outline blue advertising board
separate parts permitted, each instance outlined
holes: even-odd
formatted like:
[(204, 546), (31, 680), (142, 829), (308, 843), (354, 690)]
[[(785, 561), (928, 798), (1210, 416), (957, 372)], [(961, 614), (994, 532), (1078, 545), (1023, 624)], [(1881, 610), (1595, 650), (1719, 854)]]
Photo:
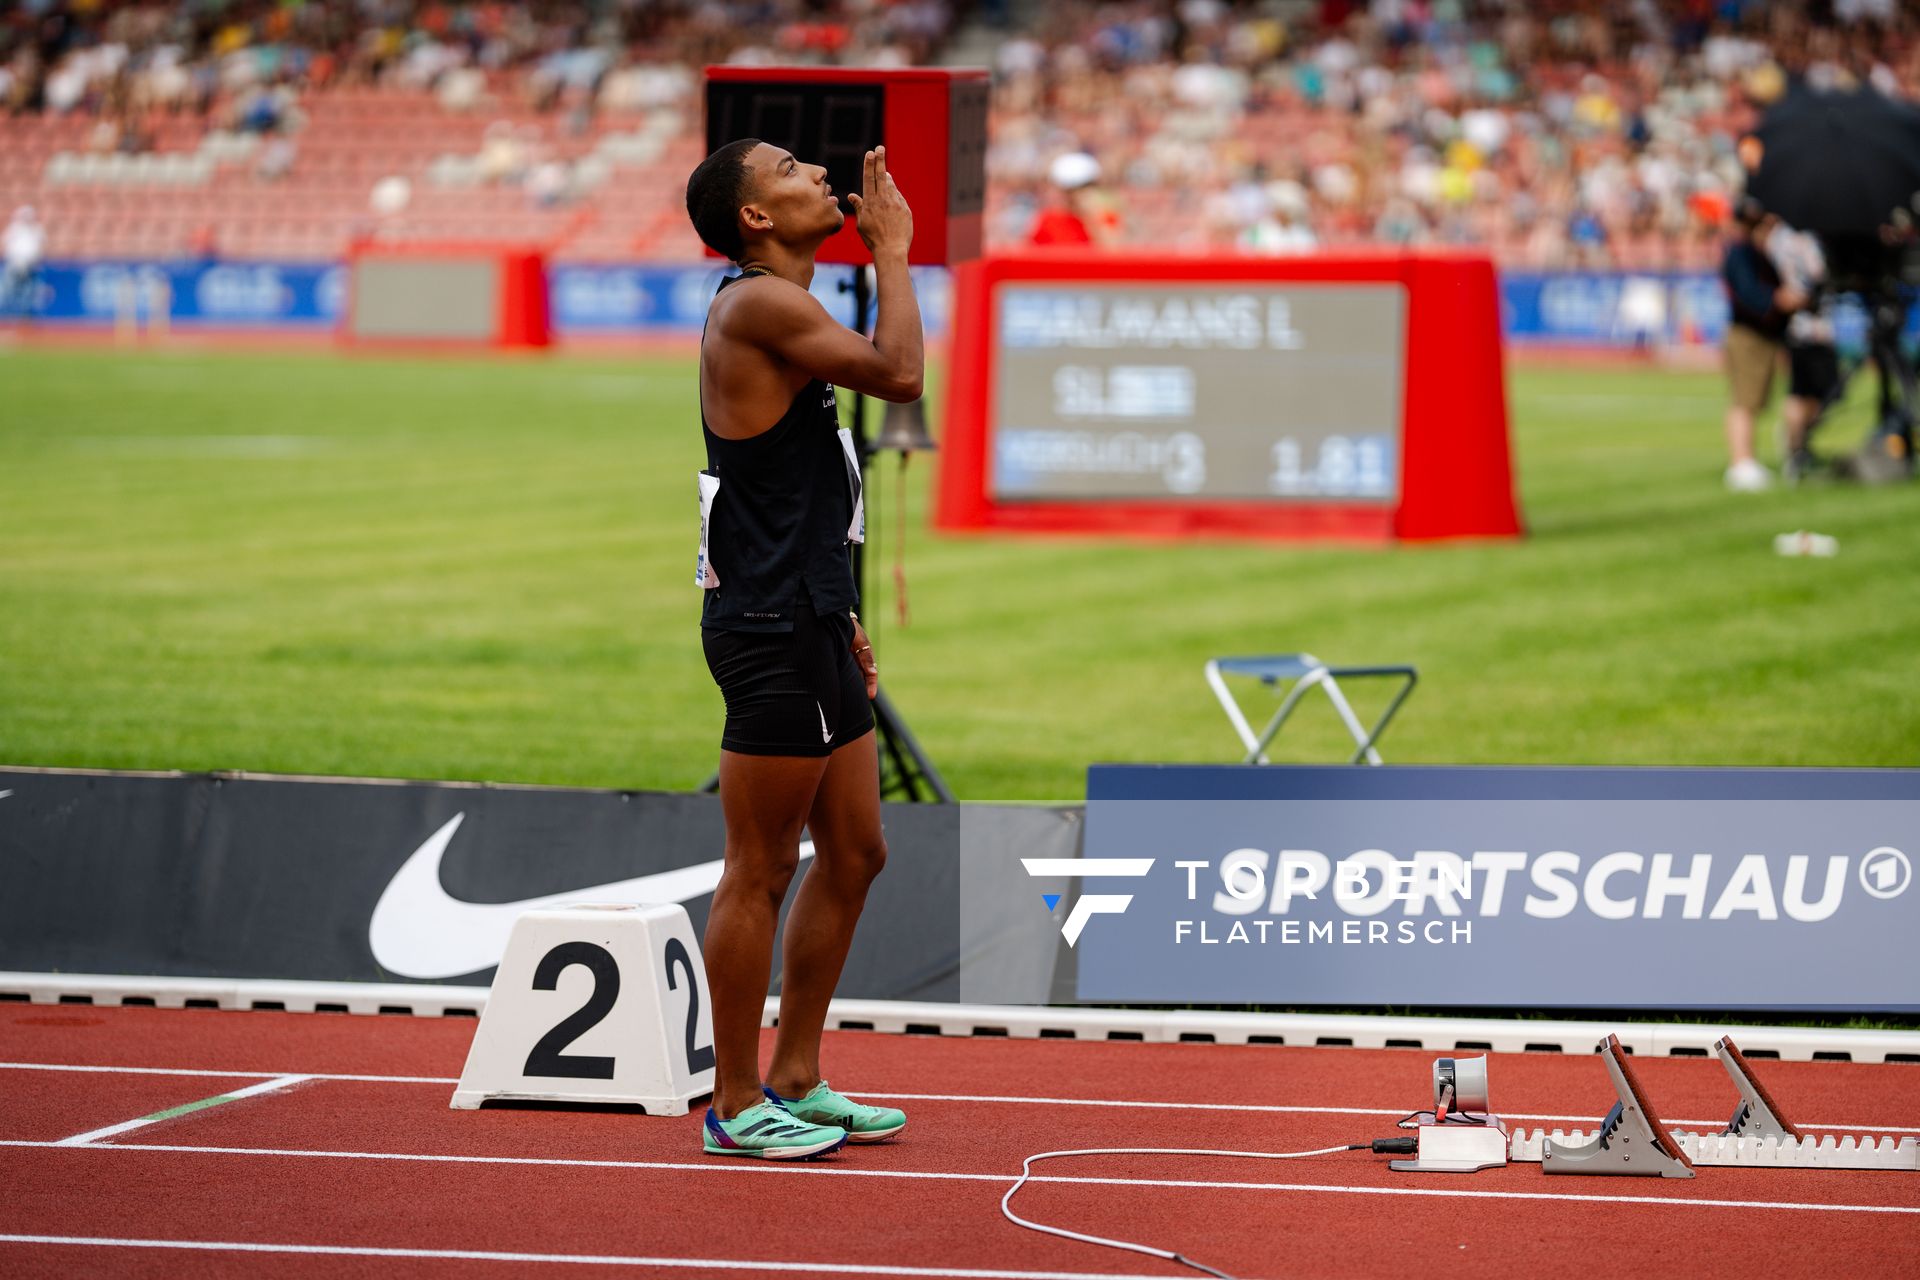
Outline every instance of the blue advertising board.
[[(1699, 345), (1715, 346), (1723, 341), (1731, 313), (1720, 277), (1709, 273), (1564, 272), (1503, 274), (1500, 279), (1503, 334), (1518, 345), (1557, 345), (1627, 348)], [(1858, 356), (1865, 351), (1869, 316), (1855, 296), (1844, 295), (1833, 300), (1829, 314), (1834, 326), (1836, 344), (1844, 354)], [(1909, 312), (1905, 335), (1910, 343), (1920, 336), (1920, 307)]]
[[(172, 324), (321, 333), (337, 324), (345, 300), (345, 267), (335, 263), (197, 260), (52, 261), (39, 273), (35, 319), (55, 324), (111, 325), (129, 296), (144, 317), (167, 298)], [(1514, 343), (1626, 348), (1695, 344), (1716, 345), (1723, 339), (1729, 314), (1723, 288), (1713, 273), (1503, 273), (1499, 282), (1504, 335)], [(548, 270), (554, 332), (561, 336), (691, 336), (697, 334), (724, 269), (716, 264), (556, 264)], [(913, 269), (927, 336), (944, 335), (950, 308), (950, 274), (942, 268)], [(851, 323), (850, 267), (822, 266), (817, 272), (811, 290), (838, 320)], [(1835, 323), (1843, 351), (1864, 346), (1865, 316), (1858, 305), (1844, 299), (1836, 306)], [(1919, 307), (1908, 325), (1909, 337), (1920, 336)]]
[(35, 320), (41, 322), (111, 325), (126, 307), (146, 319), (164, 304), (171, 322), (191, 326), (321, 332), (334, 326), (343, 305), (346, 276), (343, 266), (328, 263), (197, 260), (103, 260), (88, 262), (51, 262), (38, 273)]
[(1724, 290), (1717, 276), (1706, 274), (1636, 274), (1611, 273), (1549, 273), (1501, 274), (1502, 329), (1510, 340), (1596, 346), (1668, 345), (1686, 342), (1717, 344), (1724, 336), (1729, 314)]
[[(107, 327), (128, 307), (144, 320), (165, 305), (169, 322), (183, 327), (246, 328), (292, 332), (325, 332), (337, 325), (345, 303), (346, 268), (332, 263), (195, 260), (48, 262), (36, 279), (35, 322)], [(553, 326), (560, 336), (690, 336), (698, 333), (724, 270), (717, 265), (611, 265), (555, 264), (548, 270)], [(914, 273), (925, 328), (930, 337), (944, 332), (949, 296), (947, 272), (936, 268), (915, 268)], [(846, 267), (821, 267), (811, 289), (835, 318), (850, 324), (853, 305)]]
[(1064, 878), (1077, 899), (1063, 912), (1062, 932), (1077, 949), (1077, 997), (1097, 1002), (1920, 1010), (1920, 902), (1912, 864), (1920, 849), (1920, 770), (1196, 766), (1096, 766), (1089, 770), (1083, 871)]

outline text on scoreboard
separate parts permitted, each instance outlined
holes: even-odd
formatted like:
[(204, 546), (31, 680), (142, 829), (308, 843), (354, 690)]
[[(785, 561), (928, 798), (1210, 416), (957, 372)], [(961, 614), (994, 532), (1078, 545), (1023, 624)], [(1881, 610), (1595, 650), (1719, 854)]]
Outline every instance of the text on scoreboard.
[(989, 488), (996, 500), (1200, 499), (1339, 500), (1390, 505), (1399, 500), (1406, 292), (1399, 283), (1144, 283), (1115, 285), (1078, 282), (1008, 283), (999, 290)]

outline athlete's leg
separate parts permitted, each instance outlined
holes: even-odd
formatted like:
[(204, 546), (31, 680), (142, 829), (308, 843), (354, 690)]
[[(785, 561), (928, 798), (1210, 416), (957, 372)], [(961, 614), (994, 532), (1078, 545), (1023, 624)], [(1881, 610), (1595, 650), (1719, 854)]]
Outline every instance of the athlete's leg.
[(724, 872), (714, 894), (703, 945), (713, 1016), (716, 1062), (714, 1109), (724, 1120), (763, 1100), (758, 1062), (759, 1032), (770, 975), (772, 943), (780, 907), (797, 866), (799, 837), (830, 759), (755, 755), (722, 750), (719, 783), (727, 834)]
[(1732, 405), (1725, 411), (1725, 434), (1730, 463), (1736, 464), (1753, 461), (1755, 456), (1755, 413), (1752, 409), (1739, 405)]
[(783, 946), (783, 973), (779, 1025), (767, 1082), (781, 1096), (800, 1098), (820, 1080), (819, 1050), (823, 1026), (870, 884), (883, 867), (887, 851), (881, 827), (876, 733), (868, 732), (832, 753), (806, 822), (814, 845), (813, 864), (805, 875), (786, 922)]

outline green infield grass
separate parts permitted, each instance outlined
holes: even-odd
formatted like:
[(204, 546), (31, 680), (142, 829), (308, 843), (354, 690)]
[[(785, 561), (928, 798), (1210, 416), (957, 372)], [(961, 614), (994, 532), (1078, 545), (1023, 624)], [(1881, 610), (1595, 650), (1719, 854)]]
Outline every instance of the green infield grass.
[[(0, 763), (459, 779), (642, 789), (691, 789), (715, 768), (722, 706), (701, 658), (697, 627), (695, 470), (703, 463), (690, 359), (427, 359), (23, 347), (0, 351)], [(1527, 539), (1393, 548), (936, 535), (926, 523), (934, 458), (916, 457), (904, 476), (910, 627), (895, 619), (897, 467), (885, 458), (872, 475), (876, 639), (884, 684), (961, 798), (1075, 800), (1090, 761), (1229, 761), (1238, 749), (1200, 674), (1209, 656), (1307, 649), (1332, 662), (1414, 662), (1422, 682), (1381, 746), (1390, 762), (1888, 766), (1920, 764), (1920, 486), (1865, 490), (1826, 484), (1744, 497), (1721, 489), (1720, 378), (1647, 369), (1515, 370), (1509, 378)], [(1274, 759), (1331, 762), (1350, 749), (1328, 706), (1314, 697), (1275, 746)], [(1803, 527), (1839, 538), (1835, 559), (1779, 558), (1773, 536)], [(1873, 386), (1863, 377), (1826, 444), (1864, 433)], [(1355, 688), (1364, 715), (1383, 691)]]

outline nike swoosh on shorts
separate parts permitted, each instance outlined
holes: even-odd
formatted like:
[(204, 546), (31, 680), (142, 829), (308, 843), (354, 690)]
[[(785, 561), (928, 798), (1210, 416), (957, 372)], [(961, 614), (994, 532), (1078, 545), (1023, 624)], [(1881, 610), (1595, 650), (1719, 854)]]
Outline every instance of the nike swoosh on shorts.
[[(624, 880), (504, 903), (472, 903), (451, 896), (441, 882), (440, 869), (446, 850), (464, 819), (464, 812), (447, 821), (409, 856), (382, 892), (371, 917), (368, 938), (374, 958), (385, 969), (409, 979), (443, 979), (477, 972), (499, 964), (515, 919), (531, 909), (583, 902), (683, 903), (712, 892), (719, 882), (725, 860), (715, 860)], [(802, 861), (814, 855), (813, 841), (805, 838), (798, 849)]]

